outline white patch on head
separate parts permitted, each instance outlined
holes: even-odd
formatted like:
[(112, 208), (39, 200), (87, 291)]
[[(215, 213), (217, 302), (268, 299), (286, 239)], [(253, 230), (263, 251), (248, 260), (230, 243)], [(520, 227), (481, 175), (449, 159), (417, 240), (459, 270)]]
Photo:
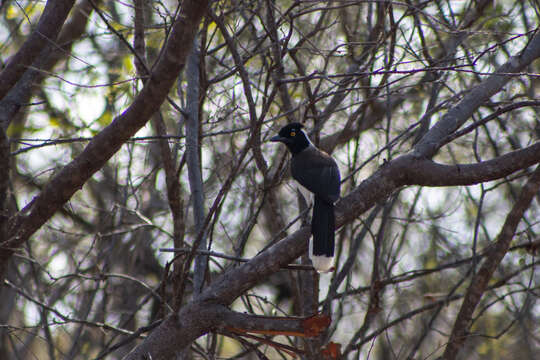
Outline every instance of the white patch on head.
[(312, 262), (314, 268), (320, 273), (325, 273), (329, 272), (333, 269), (334, 261), (334, 257), (322, 256), (317, 256), (313, 255), (313, 239), (310, 239), (309, 244), (309, 256)]

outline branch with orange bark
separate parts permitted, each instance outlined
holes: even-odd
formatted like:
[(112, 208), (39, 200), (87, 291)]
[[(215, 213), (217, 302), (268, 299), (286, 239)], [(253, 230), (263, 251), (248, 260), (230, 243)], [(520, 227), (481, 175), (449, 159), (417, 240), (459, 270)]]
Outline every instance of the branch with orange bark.
[[(296, 354), (305, 354), (304, 350), (293, 347), (273, 341), (267, 338), (268, 336), (291, 336), (307, 338), (317, 337), (327, 329), (331, 322), (331, 318), (323, 314), (318, 314), (308, 317), (278, 317), (262, 316), (238, 313), (227, 310), (224, 317), (223, 321), (226, 325), (220, 333), (226, 336), (237, 338), (244, 337), (275, 348), (276, 350), (285, 352), (292, 357), (296, 357)], [(267, 337), (256, 336), (252, 334), (266, 335)]]

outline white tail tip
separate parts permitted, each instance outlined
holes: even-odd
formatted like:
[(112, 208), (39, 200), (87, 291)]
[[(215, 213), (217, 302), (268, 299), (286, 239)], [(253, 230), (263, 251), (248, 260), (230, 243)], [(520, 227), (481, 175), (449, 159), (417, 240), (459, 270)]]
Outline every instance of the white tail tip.
[(311, 255), (310, 257), (314, 268), (320, 273), (326, 273), (332, 271), (334, 266), (334, 259), (333, 257), (321, 256), (315, 256)]
[(320, 273), (326, 273), (332, 271), (334, 266), (334, 256), (330, 257), (322, 255), (323, 256), (317, 256), (313, 255), (313, 240), (312, 238), (309, 242), (309, 256), (316, 271)]

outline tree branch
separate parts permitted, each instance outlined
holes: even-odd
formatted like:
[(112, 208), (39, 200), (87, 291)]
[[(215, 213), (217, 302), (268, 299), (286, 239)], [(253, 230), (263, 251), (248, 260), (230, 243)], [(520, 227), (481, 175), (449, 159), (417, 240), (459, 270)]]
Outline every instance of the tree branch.
[(389, 162), (383, 166), (336, 204), (336, 223), (339, 227), (357, 217), (378, 202), (384, 199), (400, 187), (407, 185), (441, 186), (470, 185), (502, 178), (522, 169), (525, 169), (540, 162), (540, 143), (535, 143), (529, 147), (511, 152), (494, 159), (473, 164), (466, 164), (448, 165), (438, 164), (428, 159), (418, 159), (414, 153), (403, 155)]
[(540, 141), (526, 148), (510, 152), (490, 160), (484, 161), (478, 163), (468, 164), (444, 165), (428, 160), (422, 160), (413, 162), (408, 170), (409, 174), (409, 179), (406, 185), (443, 186), (471, 185), (494, 180), (502, 178), (511, 174), (516, 171), (524, 169), (534, 165), (540, 161)]
[(27, 69), (40, 54), (43, 49), (50, 43), (54, 43), (69, 13), (75, 2), (74, 0), (49, 0), (47, 3), (36, 28), (28, 38), (19, 50), (9, 61), (4, 69), (0, 73), (0, 99), (2, 99), (16, 83)]
[(0, 238), (4, 238), (6, 234), (7, 225), (7, 221), (9, 217), (9, 213), (7, 204), (8, 194), (10, 179), (10, 146), (8, 137), (6, 133), (2, 127), (0, 127), (0, 168), (3, 169), (2, 173), (0, 175)]
[(308, 317), (286, 317), (264, 316), (246, 314), (232, 311), (225, 307), (222, 307), (222, 322), (219, 326), (238, 333), (256, 333), (270, 335), (287, 335), (305, 337), (312, 337), (316, 336), (325, 329), (330, 323), (330, 319), (328, 316), (319, 314)]
[(531, 176), (508, 215), (503, 226), (481, 268), (472, 278), (454, 325), (448, 344), (443, 355), (443, 359), (448, 360), (452, 360), (456, 358), (466, 339), (473, 313), (485, 291), (490, 280), (508, 250), (517, 228), (525, 212), (529, 206), (533, 198), (540, 189), (540, 166), (538, 166)]
[(15, 118), (23, 105), (28, 103), (35, 90), (54, 66), (57, 63), (62, 59), (70, 55), (73, 42), (81, 37), (85, 30), (92, 8), (89, 1), (85, 0), (77, 4), (73, 9), (69, 18), (62, 27), (55, 43), (47, 42), (46, 48), (41, 51), (39, 55), (25, 71), (13, 86), (0, 101), (0, 124), (6, 129)]
[[(186, 140), (186, 162), (188, 170), (188, 177), (192, 197), (193, 215), (195, 226), (195, 234), (202, 237), (197, 247), (198, 250), (205, 250), (207, 246), (206, 236), (204, 226), (205, 215), (204, 202), (204, 191), (201, 165), (200, 118), (199, 114), (200, 100), (199, 90), (200, 86), (199, 80), (200, 52), (198, 48), (198, 42), (195, 38), (192, 50), (188, 57), (186, 71), (185, 71), (187, 83), (186, 98), (186, 111), (187, 115), (185, 120)], [(195, 258), (194, 275), (194, 294), (198, 295), (202, 289), (207, 266), (208, 256), (204, 255), (197, 255)], [(186, 263), (185, 266), (190, 266), (190, 263)]]
[(8, 229), (8, 239), (3, 241), (0, 250), (0, 279), (4, 279), (7, 262), (15, 250), (19, 247), (66, 203), (77, 190), (81, 189), (87, 180), (96, 172), (119, 150), (122, 145), (142, 127), (159, 107), (166, 97), (175, 80), (175, 75), (183, 68), (199, 23), (207, 8), (208, 1), (196, 1), (192, 0), (183, 2), (181, 11), (174, 23), (163, 51), (144, 87), (129, 107), (107, 127), (94, 137), (81, 154), (59, 171), (44, 188), (42, 192), (13, 217), (9, 220)]
[(434, 156), (435, 154), (444, 143), (444, 139), (462, 126), (479, 107), (492, 96), (501, 90), (501, 88), (516, 75), (540, 56), (540, 33), (536, 33), (532, 39), (522, 51), (517, 55), (510, 58), (508, 62), (504, 64), (485, 80), (474, 88), (455, 106), (450, 109), (422, 138), (415, 147), (414, 152), (416, 156), (430, 158)]

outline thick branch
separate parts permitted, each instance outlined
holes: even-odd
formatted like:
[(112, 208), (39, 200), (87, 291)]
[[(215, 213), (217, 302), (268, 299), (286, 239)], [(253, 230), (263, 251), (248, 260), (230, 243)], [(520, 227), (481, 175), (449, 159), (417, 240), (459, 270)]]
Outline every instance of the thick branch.
[(224, 327), (229, 330), (242, 333), (256, 333), (270, 335), (286, 335), (306, 337), (311, 337), (316, 336), (321, 332), (326, 329), (330, 322), (330, 317), (319, 314), (306, 318), (288, 317), (263, 316), (234, 312), (223, 306), (220, 327)]
[(229, 271), (224, 274), (213, 282), (201, 295), (201, 300), (214, 301), (227, 305), (262, 279), (273, 273), (277, 272), (281, 267), (291, 262), (307, 250), (307, 244), (310, 234), (310, 226), (304, 226), (289, 236), (255, 257), (251, 261)]
[(178, 314), (169, 316), (161, 325), (151, 332), (145, 340), (124, 358), (126, 360), (140, 360), (145, 359), (162, 360), (175, 358), (174, 356), (194, 340), (222, 322), (221, 316), (224, 315), (223, 306), (196, 301), (189, 304), (182, 308)]
[(540, 162), (540, 141), (528, 147), (511, 152), (493, 159), (472, 164), (465, 164), (447, 165), (441, 164), (428, 160), (414, 161), (409, 170), (410, 176), (408, 185), (441, 186), (471, 185), (503, 178), (518, 170), (525, 169)]
[(179, 352), (193, 340), (211, 330), (226, 330), (239, 333), (257, 333), (269, 335), (275, 334), (312, 337), (317, 335), (329, 325), (330, 317), (319, 315), (307, 318), (284, 317), (280, 318), (245, 314), (235, 312), (222, 305), (197, 301), (189, 304), (183, 308), (177, 316), (171, 316), (149, 335), (147, 339), (133, 351), (126, 356), (125, 360), (147, 359), (150, 354), (152, 359), (169, 359)]
[(517, 171), (527, 168), (540, 162), (540, 143), (535, 143), (529, 147), (511, 152), (491, 160), (473, 164), (443, 165), (427, 159), (417, 159), (414, 153), (401, 156), (384, 165), (339, 202), (336, 207), (337, 223), (339, 227), (357, 217), (378, 202), (383, 200), (400, 187), (407, 185), (442, 186), (471, 185), (503, 178)]
[(9, 221), (7, 242), (3, 242), (0, 251), (0, 279), (4, 277), (6, 264), (14, 250), (19, 247), (59, 209), (68, 201), (75, 192), (117, 152), (122, 145), (142, 127), (159, 107), (164, 100), (175, 81), (175, 77), (183, 67), (188, 54), (200, 21), (207, 8), (207, 1), (196, 1), (192, 0), (183, 2), (180, 14), (174, 23), (164, 50), (156, 64), (147, 82), (132, 104), (118, 117), (92, 140), (80, 155), (62, 169), (31, 202)]
[(54, 43), (69, 13), (75, 2), (74, 0), (49, 0), (38, 23), (37, 27), (32, 33), (19, 50), (10, 60), (0, 74), (0, 99), (2, 99), (21, 77), (28, 67), (40, 54), (43, 49), (50, 43)]
[(495, 243), (490, 250), (490, 254), (486, 258), (482, 266), (472, 279), (453, 327), (449, 342), (443, 355), (443, 359), (448, 360), (452, 360), (456, 358), (467, 337), (473, 313), (485, 291), (490, 280), (508, 250), (518, 225), (533, 198), (540, 189), (540, 166), (538, 166), (523, 189), (516, 202), (508, 215)]
[(71, 48), (75, 40), (80, 38), (85, 31), (92, 8), (88, 0), (86, 0), (77, 4), (73, 9), (69, 18), (64, 24), (60, 33), (57, 38), (55, 43), (48, 43), (46, 48), (41, 51), (39, 55), (31, 65), (18, 80), (16, 84), (12, 87), (0, 101), (0, 126), (6, 129), (15, 118), (20, 110), (22, 105), (28, 103), (35, 89), (39, 88), (39, 84), (47, 75), (57, 62), (64, 58), (71, 53)]

